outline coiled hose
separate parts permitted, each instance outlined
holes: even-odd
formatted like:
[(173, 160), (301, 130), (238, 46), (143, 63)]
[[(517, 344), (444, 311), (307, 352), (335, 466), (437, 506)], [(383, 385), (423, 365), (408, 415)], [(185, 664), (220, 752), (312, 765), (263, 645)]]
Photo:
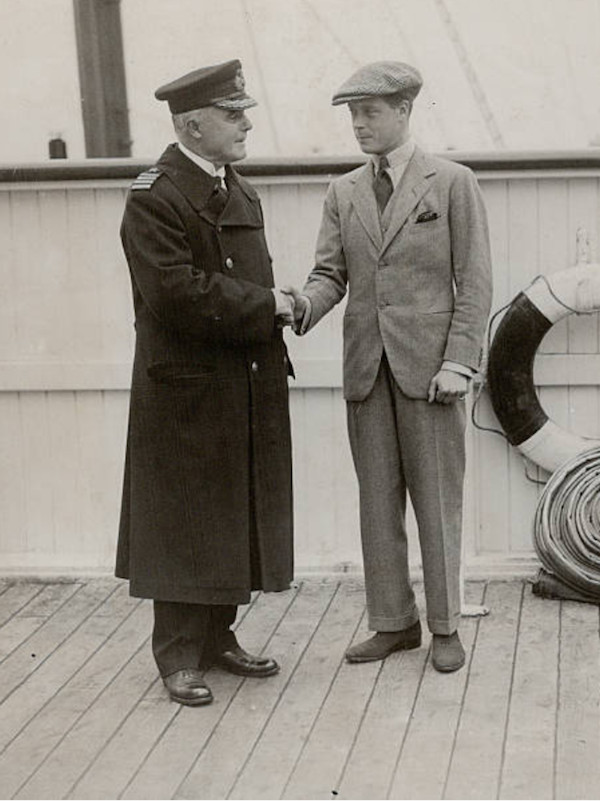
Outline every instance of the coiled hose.
[(600, 601), (600, 446), (582, 453), (568, 461), (554, 472), (548, 481), (538, 502), (534, 522), (534, 547), (544, 567), (571, 588), (595, 601)]

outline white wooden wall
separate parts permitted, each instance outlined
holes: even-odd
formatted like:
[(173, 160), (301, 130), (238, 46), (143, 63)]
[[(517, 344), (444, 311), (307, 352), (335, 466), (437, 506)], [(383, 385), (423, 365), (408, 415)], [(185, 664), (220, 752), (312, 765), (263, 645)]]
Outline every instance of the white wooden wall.
[[(0, 185), (0, 570), (23, 572), (71, 572), (111, 569), (117, 531), (133, 336), (129, 278), (117, 236), (127, 181), (91, 180)], [(345, 429), (345, 408), (341, 393), (341, 308), (337, 308), (305, 339), (286, 335), (299, 378), (291, 387), (298, 571), (360, 569), (357, 494)], [(538, 274), (564, 269), (574, 261), (577, 228), (587, 228), (593, 257), (599, 258), (600, 170), (528, 171), (479, 173), (490, 217), (495, 279), (495, 309), (503, 305)], [(465, 526), (467, 571), (482, 573), (528, 569), (534, 565), (530, 532), (539, 486), (526, 478), (522, 460), (499, 436), (470, 429)], [(554, 327), (544, 341), (535, 366), (543, 407), (557, 422), (577, 432), (600, 437), (600, 337), (597, 317), (566, 320)], [(301, 284), (309, 270), (327, 177), (254, 179), (262, 196), (277, 282)], [(497, 426), (486, 397), (477, 410), (481, 424)]]

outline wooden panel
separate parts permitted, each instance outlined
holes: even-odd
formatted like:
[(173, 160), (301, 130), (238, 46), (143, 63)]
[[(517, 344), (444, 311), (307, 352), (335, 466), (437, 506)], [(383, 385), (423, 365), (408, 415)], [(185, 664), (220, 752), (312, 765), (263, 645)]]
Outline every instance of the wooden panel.
[[(133, 336), (129, 278), (118, 235), (125, 194), (124, 182), (90, 179), (57, 183), (0, 186), (0, 246), (5, 254), (0, 273), (6, 292), (0, 326), (0, 436), (0, 494), (5, 524), (0, 532), (0, 554), (7, 569), (112, 569), (120, 499)], [(361, 569), (357, 489), (346, 433), (345, 408), (341, 393), (342, 303), (305, 338), (284, 334), (299, 377), (290, 386), (293, 431), (297, 564), (301, 569)], [(494, 268), (494, 310), (506, 303), (539, 272), (550, 273), (567, 267), (574, 262), (577, 228), (588, 228), (591, 260), (599, 258), (600, 192), (597, 172), (518, 171), (481, 174), (481, 183), (488, 211)], [(540, 488), (526, 479), (523, 461), (498, 435), (470, 430), (465, 520), (466, 559), (481, 568), (487, 563), (514, 565), (514, 559), (531, 557), (531, 522)], [(600, 436), (600, 354), (598, 317), (563, 320), (545, 337), (535, 369), (543, 407), (559, 424), (586, 436)], [(264, 205), (268, 239), (278, 282), (301, 286), (310, 270), (328, 175), (303, 177), (265, 176), (256, 179)], [(498, 427), (485, 394), (476, 411), (480, 424)], [(418, 560), (412, 531), (413, 559)]]
[[(576, 232), (580, 230), (586, 234), (584, 238), (589, 245), (589, 249), (585, 255), (592, 262), (592, 253), (598, 253), (597, 227), (600, 216), (600, 204), (597, 179), (589, 178), (575, 182), (571, 180), (567, 182), (568, 198), (568, 212), (569, 232)], [(567, 321), (568, 353), (596, 353), (598, 349), (599, 319), (598, 314), (577, 316), (571, 315)], [(571, 234), (568, 241), (569, 249), (569, 263), (574, 264), (577, 259), (577, 237)]]
[[(568, 268), (571, 263), (569, 258), (570, 250), (569, 243), (576, 233), (568, 231), (568, 197), (567, 182), (556, 179), (549, 179), (540, 183), (538, 214), (538, 241), (540, 272), (547, 275)], [(539, 348), (540, 353), (567, 353), (567, 324), (565, 319), (553, 326), (544, 339)]]

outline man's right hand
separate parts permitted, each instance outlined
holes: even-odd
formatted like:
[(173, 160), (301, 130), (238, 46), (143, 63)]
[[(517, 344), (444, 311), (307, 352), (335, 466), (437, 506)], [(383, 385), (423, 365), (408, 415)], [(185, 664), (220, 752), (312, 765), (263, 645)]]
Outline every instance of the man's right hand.
[(276, 306), (275, 311), (275, 316), (280, 326), (294, 325), (295, 321), (294, 306), (294, 299), (290, 294), (278, 288), (275, 288), (271, 290), (275, 299)]
[(301, 294), (295, 287), (289, 286), (284, 286), (280, 290), (294, 300), (294, 330), (296, 334), (304, 334), (308, 325), (310, 316), (311, 306), (310, 300), (306, 296)]

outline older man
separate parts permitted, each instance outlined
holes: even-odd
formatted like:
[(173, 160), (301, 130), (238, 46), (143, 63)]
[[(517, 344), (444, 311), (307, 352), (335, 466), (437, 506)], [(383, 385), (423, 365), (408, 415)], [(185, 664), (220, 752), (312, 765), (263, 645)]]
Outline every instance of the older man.
[(411, 140), (409, 126), (412, 106), (423, 82), (416, 68), (392, 61), (371, 63), (355, 72), (333, 96), (333, 105), (347, 104), (358, 145), (371, 157), (366, 165), (333, 181), (326, 196), (314, 267), (301, 294), (294, 290), (297, 322), (301, 334), (316, 324), (350, 289), (344, 320), (344, 385), (351, 448), (359, 483), (361, 528), (369, 624), (375, 635), (349, 649), (346, 656), (351, 663), (382, 659), (397, 650), (416, 648), (421, 644), (421, 627), (409, 576), (405, 516), (407, 490), (416, 513), (423, 564), (428, 624), (433, 636), (432, 662), (437, 670), (448, 672), (460, 668), (466, 659), (457, 631), (460, 612), (459, 574), (464, 465), (465, 398), (470, 378), (477, 366), (491, 299), (491, 276), (486, 214), (476, 180), (467, 167), (423, 153)]
[(141, 174), (131, 186), (120, 232), (131, 275), (135, 314), (136, 342), (116, 576), (129, 579), (131, 595), (154, 599), (153, 651), (158, 668), (173, 701), (198, 706), (213, 700), (202, 671), (211, 664), (243, 676), (266, 677), (279, 671), (276, 661), (244, 652), (231, 629), (238, 605), (249, 602), (251, 590), (278, 591), (287, 589), (293, 576), (291, 458), (287, 379), (291, 371), (280, 327), (293, 320), (291, 299), (273, 288), (271, 261), (265, 240), (261, 204), (255, 191), (230, 165), (246, 156), (245, 140), (252, 126), (245, 112), (257, 103), (246, 92), (240, 61), (234, 60), (192, 72), (156, 90), (156, 99), (168, 101), (178, 141), (168, 147), (154, 167)]

